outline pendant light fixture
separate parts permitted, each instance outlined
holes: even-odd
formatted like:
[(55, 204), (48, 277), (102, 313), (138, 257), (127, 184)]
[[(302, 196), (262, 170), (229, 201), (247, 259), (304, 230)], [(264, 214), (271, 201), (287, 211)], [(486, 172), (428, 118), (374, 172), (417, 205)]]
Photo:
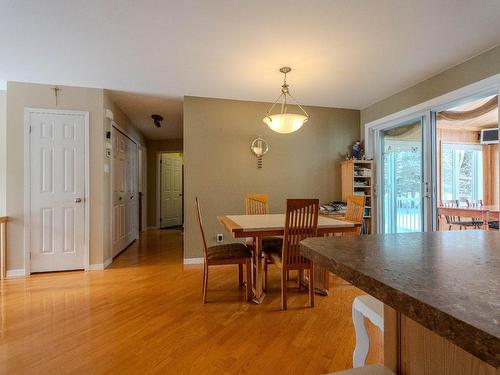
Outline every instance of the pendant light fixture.
[[(284, 134), (295, 132), (302, 127), (302, 125), (306, 123), (310, 117), (304, 109), (289, 92), (289, 86), (286, 81), (286, 75), (291, 71), (291, 67), (280, 67), (280, 72), (284, 74), (284, 79), (280, 95), (272, 105), (263, 119), (263, 122), (267, 124), (273, 131)], [(287, 113), (288, 96), (289, 96), (304, 114)], [(276, 105), (281, 99), (281, 112), (276, 114), (270, 114)]]

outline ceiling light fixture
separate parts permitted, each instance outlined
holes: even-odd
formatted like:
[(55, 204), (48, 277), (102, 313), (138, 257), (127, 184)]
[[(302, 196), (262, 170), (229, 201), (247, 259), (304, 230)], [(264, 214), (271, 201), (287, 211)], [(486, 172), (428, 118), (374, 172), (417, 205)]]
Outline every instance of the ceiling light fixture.
[[(310, 117), (304, 109), (289, 92), (289, 86), (286, 81), (286, 75), (291, 71), (291, 67), (280, 67), (280, 72), (284, 74), (284, 79), (280, 95), (272, 105), (263, 119), (263, 122), (267, 124), (273, 131), (284, 134), (295, 132), (299, 129), (308, 121)], [(288, 96), (290, 97), (300, 109), (304, 113), (302, 114), (287, 113)], [(271, 112), (279, 101), (281, 100), (281, 112), (276, 114), (271, 114)]]
[(150, 116), (153, 120), (154, 124), (157, 128), (160, 128), (161, 126), (161, 122), (163, 121), (163, 117), (162, 116), (157, 114), (154, 114)]

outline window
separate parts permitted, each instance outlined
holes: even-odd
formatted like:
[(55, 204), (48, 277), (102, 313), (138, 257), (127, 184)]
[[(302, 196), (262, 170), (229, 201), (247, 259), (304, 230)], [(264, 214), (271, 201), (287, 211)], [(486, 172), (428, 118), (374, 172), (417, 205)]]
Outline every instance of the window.
[(483, 170), (482, 149), (482, 145), (454, 144), (443, 143), (441, 156), (442, 196), (443, 200), (457, 199), (462, 200), (476, 200), (483, 199)]

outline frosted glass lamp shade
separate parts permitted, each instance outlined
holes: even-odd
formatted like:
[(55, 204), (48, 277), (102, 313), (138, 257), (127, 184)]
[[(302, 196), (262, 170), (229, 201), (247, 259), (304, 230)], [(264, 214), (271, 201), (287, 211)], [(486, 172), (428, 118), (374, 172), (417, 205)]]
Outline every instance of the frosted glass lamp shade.
[(269, 128), (276, 132), (284, 134), (291, 133), (296, 131), (301, 128), (303, 124), (304, 124), (308, 121), (308, 117), (300, 114), (285, 113), (279, 114), (269, 115), (263, 118), (263, 122), (267, 124)]

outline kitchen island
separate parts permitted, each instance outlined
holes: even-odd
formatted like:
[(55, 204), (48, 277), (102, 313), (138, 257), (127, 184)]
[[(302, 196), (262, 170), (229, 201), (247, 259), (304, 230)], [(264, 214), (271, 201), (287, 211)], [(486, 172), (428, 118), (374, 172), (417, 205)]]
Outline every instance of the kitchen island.
[(496, 231), (471, 231), (460, 231), (362, 236), (310, 238), (302, 241), (301, 252), (317, 265), (324, 267), (384, 303), (384, 361), (387, 366), (398, 373), (407, 375), (434, 374), (500, 374), (500, 233)]

